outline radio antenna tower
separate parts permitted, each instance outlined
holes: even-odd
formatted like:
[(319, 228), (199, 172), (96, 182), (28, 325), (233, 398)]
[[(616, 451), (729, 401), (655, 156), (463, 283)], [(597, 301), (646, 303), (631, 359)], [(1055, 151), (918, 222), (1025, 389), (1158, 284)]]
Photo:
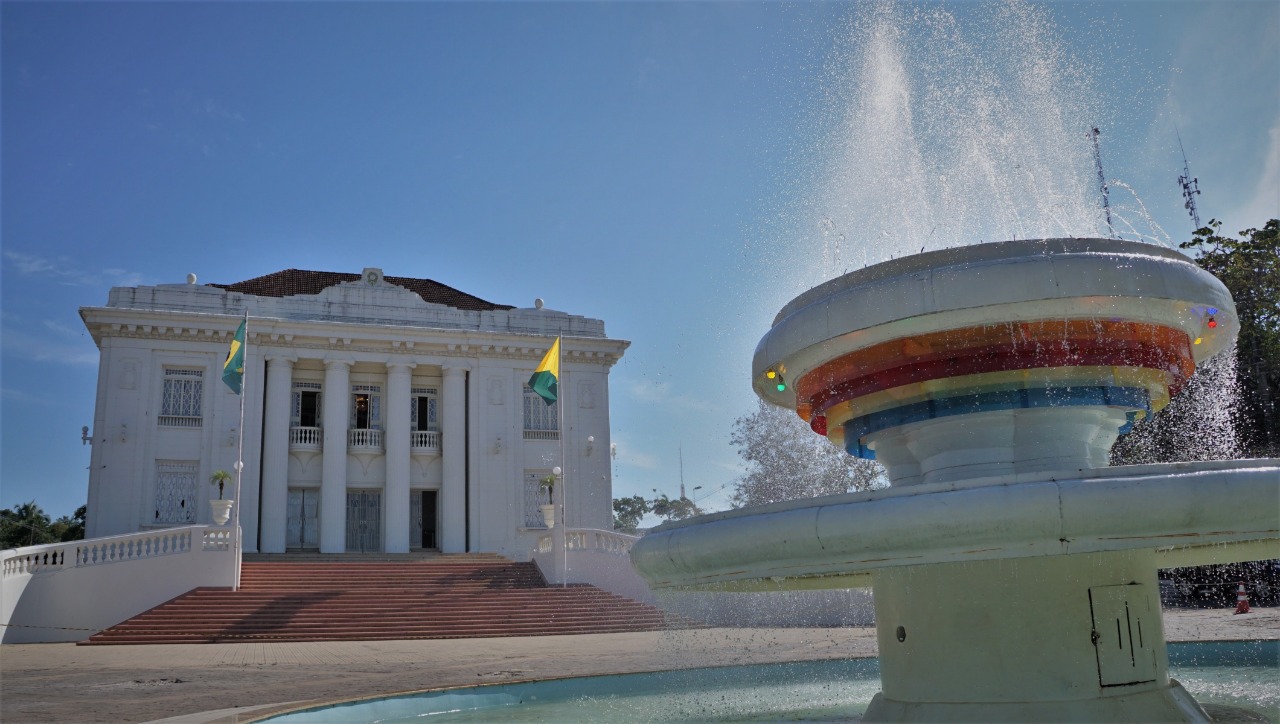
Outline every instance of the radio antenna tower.
[(1096, 126), (1086, 135), (1092, 139), (1095, 164), (1099, 182), (1106, 223), (1111, 238), (1116, 238), (1110, 212), (1108, 187), (1103, 170), (1100, 148), (1098, 139), (1100, 132)]
[(1182, 195), (1184, 199), (1184, 207), (1189, 213), (1194, 224), (1193, 231), (1201, 228), (1201, 224), (1195, 198), (1200, 192), (1197, 178), (1191, 176), (1185, 152), (1180, 137), (1180, 133), (1175, 123), (1175, 131), (1184, 163), (1184, 170), (1182, 175), (1178, 178), (1178, 182), (1182, 189)]

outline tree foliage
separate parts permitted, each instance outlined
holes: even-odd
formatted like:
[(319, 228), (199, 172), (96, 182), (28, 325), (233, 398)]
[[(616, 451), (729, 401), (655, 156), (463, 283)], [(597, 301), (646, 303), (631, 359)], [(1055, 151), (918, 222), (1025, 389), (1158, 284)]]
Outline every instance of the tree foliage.
[(1236, 366), (1241, 388), (1241, 414), (1235, 417), (1237, 435), (1245, 455), (1272, 455), (1280, 453), (1280, 311), (1280, 219), (1270, 219), (1262, 229), (1252, 228), (1240, 231), (1237, 238), (1219, 235), (1220, 222), (1214, 220), (1194, 233), (1192, 240), (1181, 244), (1181, 248), (1196, 252), (1196, 263), (1220, 279), (1232, 294), (1240, 321), (1240, 330), (1236, 347)]
[(1199, 367), (1184, 390), (1161, 413), (1141, 422), (1113, 447), (1111, 457), (1114, 465), (1244, 457), (1262, 457), (1280, 454), (1280, 234), (1280, 220), (1272, 219), (1261, 230), (1253, 228), (1240, 232), (1238, 239), (1219, 235), (1220, 222), (1212, 221), (1179, 246), (1195, 254), (1197, 264), (1220, 279), (1233, 295), (1241, 328), (1236, 345)]
[(849, 455), (812, 431), (794, 412), (759, 401), (755, 413), (737, 418), (730, 439), (748, 468), (736, 482), (732, 502), (736, 508), (788, 500), (871, 489), (883, 484), (883, 469), (877, 464)]
[(34, 500), (9, 508), (0, 510), (0, 549), (6, 549), (83, 539), (86, 510), (86, 506), (82, 506), (75, 511), (72, 516), (62, 516), (55, 521), (50, 518)]
[(614, 520), (614, 530), (630, 534), (635, 533), (641, 520), (650, 510), (649, 503), (641, 496), (636, 495), (613, 500)]
[(668, 520), (680, 520), (704, 514), (704, 511), (691, 500), (686, 497), (671, 499), (664, 493), (649, 502), (650, 511), (656, 516)]

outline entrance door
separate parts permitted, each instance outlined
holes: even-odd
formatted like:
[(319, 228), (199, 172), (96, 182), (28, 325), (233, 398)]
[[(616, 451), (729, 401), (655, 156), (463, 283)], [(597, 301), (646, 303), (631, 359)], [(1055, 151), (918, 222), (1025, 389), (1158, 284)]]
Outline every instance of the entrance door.
[(437, 491), (411, 491), (411, 548), (438, 549), (437, 534)]
[(314, 489), (290, 488), (288, 492), (287, 509), (287, 524), (286, 547), (290, 549), (318, 549), (318, 513), (319, 491)]
[(382, 551), (381, 540), (381, 492), (376, 490), (347, 492), (347, 523), (346, 552), (378, 552)]

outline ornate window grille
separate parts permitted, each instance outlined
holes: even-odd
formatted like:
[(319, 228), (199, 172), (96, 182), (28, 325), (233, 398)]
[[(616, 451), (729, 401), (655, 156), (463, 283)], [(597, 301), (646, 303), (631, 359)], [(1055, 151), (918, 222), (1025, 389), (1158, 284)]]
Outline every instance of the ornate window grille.
[(291, 424), (295, 427), (302, 427), (317, 428), (321, 427), (322, 409), (321, 384), (317, 382), (295, 381), (292, 386)]
[(180, 461), (158, 460), (156, 464), (156, 472), (154, 492), (154, 510), (152, 523), (161, 524), (171, 524), (194, 523), (196, 514), (196, 475), (199, 464), (195, 461)]
[(559, 440), (558, 402), (549, 405), (535, 392), (526, 385), (523, 390), (523, 402), (524, 436), (525, 440)]
[(203, 370), (184, 368), (165, 368), (164, 373), (161, 407), (158, 425), (173, 427), (200, 427), (202, 422)]
[(381, 386), (357, 384), (351, 386), (352, 399), (350, 425), (354, 429), (360, 429), (381, 430)]
[(437, 410), (438, 392), (436, 388), (414, 387), (411, 391), (413, 398), (411, 406), (411, 421), (410, 430), (439, 432)]
[(540, 481), (551, 474), (549, 470), (535, 471), (525, 470), (523, 487), (524, 493), (524, 528), (545, 528), (545, 521), (538, 506), (547, 503), (547, 497), (540, 487)]

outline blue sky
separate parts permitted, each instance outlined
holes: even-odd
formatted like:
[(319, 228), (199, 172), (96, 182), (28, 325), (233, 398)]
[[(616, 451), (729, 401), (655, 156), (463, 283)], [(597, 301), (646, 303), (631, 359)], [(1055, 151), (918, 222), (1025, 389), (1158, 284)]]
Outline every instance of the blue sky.
[[(290, 267), (353, 272), (374, 265), (393, 275), (431, 278), (495, 302), (526, 306), (542, 296), (550, 307), (605, 320), (609, 335), (633, 342), (612, 376), (615, 495), (679, 491), (678, 449), (683, 448), (685, 485), (709, 508), (724, 508), (740, 463), (728, 440), (732, 421), (755, 408), (748, 381), (750, 354), (780, 305), (800, 291), (795, 270), (812, 268), (811, 244), (778, 221), (805, 198), (804, 149), (815, 137), (836, 30), (861, 6), (831, 3), (3, 3), (0, 260), (0, 506), (35, 499), (54, 516), (69, 513), (86, 498), (89, 449), (79, 443), (79, 427), (92, 423), (97, 354), (76, 310), (103, 304), (111, 285), (179, 283), (192, 271), (204, 282), (233, 282)], [(1202, 190), (1201, 213), (1235, 231), (1280, 214), (1280, 4), (1273, 2), (1054, 3), (1046, 7), (1066, 47), (1090, 66), (1100, 101), (1107, 174), (1131, 184), (1175, 242), (1190, 236), (1175, 180), (1181, 171), (1175, 122)]]

